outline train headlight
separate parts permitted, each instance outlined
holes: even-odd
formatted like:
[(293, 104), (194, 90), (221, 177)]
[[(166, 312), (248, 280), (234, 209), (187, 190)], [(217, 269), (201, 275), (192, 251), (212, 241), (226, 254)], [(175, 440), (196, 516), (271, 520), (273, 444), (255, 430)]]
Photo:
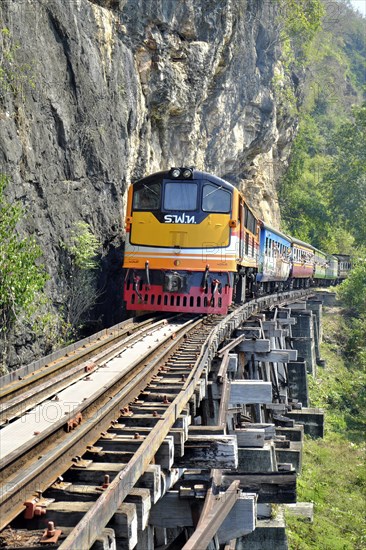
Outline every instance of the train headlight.
[(174, 178), (179, 178), (181, 174), (181, 173), (180, 169), (176, 168), (173, 168), (171, 171), (171, 176)]
[(183, 172), (183, 176), (186, 180), (187, 179), (192, 177), (192, 170), (190, 169), (184, 169)]

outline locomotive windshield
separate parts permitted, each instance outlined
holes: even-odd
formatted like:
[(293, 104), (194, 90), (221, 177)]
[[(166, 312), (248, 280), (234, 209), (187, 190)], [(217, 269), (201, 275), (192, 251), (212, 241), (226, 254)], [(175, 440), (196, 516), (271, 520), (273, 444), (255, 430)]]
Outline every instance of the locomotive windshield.
[(156, 210), (160, 209), (161, 183), (153, 183), (149, 185), (144, 184), (140, 187), (136, 187), (134, 190), (133, 201), (133, 210)]
[(202, 210), (209, 212), (227, 213), (230, 212), (231, 204), (231, 193), (221, 187), (215, 185), (207, 184), (203, 186), (202, 206)]
[(192, 211), (197, 209), (198, 184), (190, 183), (184, 182), (180, 183), (176, 182), (165, 182), (164, 199), (164, 210)]
[(230, 213), (231, 209), (231, 200), (232, 193), (223, 187), (206, 180), (202, 181), (174, 181), (165, 180), (161, 181), (148, 183), (139, 183), (135, 185), (133, 196), (133, 211), (163, 211), (167, 212), (176, 211), (186, 212), (193, 211), (201, 211), (209, 213)]

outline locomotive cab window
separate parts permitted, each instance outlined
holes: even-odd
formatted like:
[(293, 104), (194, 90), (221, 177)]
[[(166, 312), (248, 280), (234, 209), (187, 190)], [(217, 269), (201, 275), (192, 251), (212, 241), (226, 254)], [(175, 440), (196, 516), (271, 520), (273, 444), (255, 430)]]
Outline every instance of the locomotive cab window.
[(247, 208), (246, 212), (246, 216), (245, 223), (246, 227), (251, 233), (256, 234), (257, 230), (257, 221), (256, 219), (250, 210)]
[(190, 183), (166, 182), (165, 185), (163, 206), (164, 204), (164, 210), (192, 211), (197, 209), (198, 186), (194, 183)]
[(202, 210), (204, 211), (211, 212), (226, 213), (230, 212), (231, 206), (231, 193), (224, 189), (215, 185), (207, 184), (203, 186), (202, 205)]
[(133, 200), (133, 210), (158, 210), (160, 207), (161, 187), (161, 183), (154, 183), (146, 186), (144, 183), (141, 187), (136, 187), (134, 191)]

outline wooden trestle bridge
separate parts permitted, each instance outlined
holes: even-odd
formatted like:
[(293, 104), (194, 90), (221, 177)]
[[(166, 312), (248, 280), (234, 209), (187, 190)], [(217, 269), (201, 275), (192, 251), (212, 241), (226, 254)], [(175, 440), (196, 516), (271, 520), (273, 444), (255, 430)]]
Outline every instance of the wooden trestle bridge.
[(0, 468), (1, 482), (0, 507), (0, 548), (39, 548), (125, 550), (181, 549), (190, 550), (206, 549), (267, 548), (278, 537), (275, 548), (287, 548), (284, 526), (280, 516), (273, 517), (274, 504), (301, 508), (296, 502), (296, 479), (301, 467), (303, 433), (322, 437), (323, 411), (309, 408), (306, 377), (315, 374), (321, 336), (321, 302), (312, 290), (297, 290), (260, 298), (235, 308), (226, 316), (153, 316), (129, 320), (2, 378), (0, 394)]

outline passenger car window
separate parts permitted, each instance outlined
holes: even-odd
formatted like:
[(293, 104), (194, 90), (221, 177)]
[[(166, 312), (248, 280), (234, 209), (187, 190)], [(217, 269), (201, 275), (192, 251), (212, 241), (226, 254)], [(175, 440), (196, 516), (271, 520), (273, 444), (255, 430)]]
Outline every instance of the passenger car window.
[(183, 183), (173, 182), (175, 183), (165, 182), (164, 199), (164, 210), (174, 210), (183, 211), (196, 210), (197, 204), (198, 186), (194, 183)]
[(154, 184), (147, 185), (143, 184), (140, 188), (135, 188), (133, 198), (133, 210), (156, 210), (160, 208), (161, 184), (159, 183), (152, 183)]
[(228, 191), (220, 187), (213, 185), (207, 184), (203, 186), (202, 206), (202, 210), (209, 212), (216, 212), (225, 213), (230, 212), (231, 204), (231, 193)]

